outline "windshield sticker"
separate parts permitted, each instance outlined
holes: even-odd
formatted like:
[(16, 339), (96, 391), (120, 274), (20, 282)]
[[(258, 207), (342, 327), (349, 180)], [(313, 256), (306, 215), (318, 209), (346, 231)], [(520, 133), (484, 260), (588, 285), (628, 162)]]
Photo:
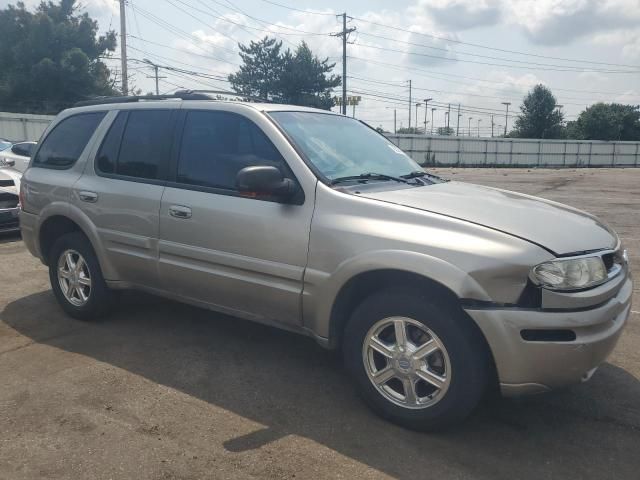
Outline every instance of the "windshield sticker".
[(396, 146), (392, 144), (387, 144), (388, 147), (393, 151), (398, 154), (404, 155), (404, 152)]

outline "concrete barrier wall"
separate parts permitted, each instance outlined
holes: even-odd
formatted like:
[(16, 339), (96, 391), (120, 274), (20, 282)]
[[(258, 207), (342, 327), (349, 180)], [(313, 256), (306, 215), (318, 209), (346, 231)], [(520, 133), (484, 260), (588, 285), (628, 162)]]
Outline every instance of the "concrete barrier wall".
[(25, 140), (28, 141), (37, 141), (55, 116), (44, 115), (24, 114), (0, 112), (0, 138), (4, 138), (16, 142)]
[[(622, 167), (640, 167), (640, 142), (615, 142), (564, 140), (552, 140), (488, 138), (444, 136), (404, 135), (387, 134), (388, 138), (420, 164), (442, 166), (456, 166), (573, 167), (601, 167), (605, 166)], [(38, 140), (54, 116), (10, 113), (0, 112), (0, 138), (5, 138), (11, 141)]]
[(640, 166), (640, 142), (616, 142), (565, 140), (551, 140), (433, 136), (415, 135), (399, 135), (387, 134), (388, 138), (420, 164), (442, 166), (461, 166), (568, 167), (619, 167)]

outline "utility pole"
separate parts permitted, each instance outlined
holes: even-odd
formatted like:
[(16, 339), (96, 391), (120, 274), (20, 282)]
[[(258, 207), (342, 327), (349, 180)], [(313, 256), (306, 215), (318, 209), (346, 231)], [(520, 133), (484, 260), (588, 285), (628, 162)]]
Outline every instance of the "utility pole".
[(349, 33), (351, 33), (357, 29), (354, 27), (347, 29), (347, 16), (346, 12), (342, 14), (336, 16), (338, 17), (342, 17), (343, 23), (343, 27), (342, 32), (336, 33), (331, 36), (342, 37), (343, 49), (343, 61), (342, 90), (342, 104), (341, 113), (346, 116), (347, 112), (347, 58), (346, 54), (347, 48), (347, 41)]
[(471, 121), (473, 118), (474, 117), (469, 117), (468, 122), (468, 135), (470, 138), (471, 134)]
[(434, 116), (434, 111), (438, 110), (436, 109), (438, 108), (432, 107), (431, 110), (431, 133), (433, 136), (433, 132)]
[(502, 102), (502, 104), (506, 106), (505, 121), (504, 135), (505, 137), (507, 136), (508, 122), (508, 116), (509, 106), (512, 104), (509, 102)]
[(418, 115), (419, 107), (422, 105), (419, 102), (415, 104), (416, 109), (415, 112), (415, 125), (416, 133), (418, 133)]
[(159, 79), (163, 78), (167, 78), (165, 77), (160, 77), (159, 74), (159, 65), (158, 65), (151, 61), (146, 58), (142, 60), (149, 65), (153, 68), (154, 68), (154, 76), (147, 76), (147, 78), (155, 78), (156, 95), (159, 95)]
[(427, 120), (428, 106), (428, 102), (432, 100), (432, 98), (428, 98), (424, 100), (425, 102), (425, 109), (424, 128), (424, 133), (426, 136), (427, 132)]
[(394, 107), (394, 134), (397, 134), (397, 127), (396, 129), (397, 123), (397, 111)]
[(448, 105), (447, 118), (447, 126), (446, 124), (447, 131), (447, 135), (449, 135), (450, 117), (451, 104)]
[(459, 132), (460, 120), (461, 115), (460, 110), (461, 106), (459, 103), (458, 107), (457, 124), (456, 132), (456, 136), (459, 136)]
[(479, 139), (480, 135), (480, 122), (483, 120), (479, 118), (478, 120), (477, 118), (477, 136)]
[(493, 139), (494, 135), (494, 116), (492, 113), (491, 118), (491, 136)]
[(409, 90), (409, 124), (408, 128), (411, 129), (411, 123), (412, 103), (412, 80), (408, 80)]
[(122, 84), (122, 94), (126, 97), (128, 94), (128, 81), (127, 60), (126, 31), (126, 21), (125, 4), (125, 0), (120, 0), (120, 34), (121, 56)]

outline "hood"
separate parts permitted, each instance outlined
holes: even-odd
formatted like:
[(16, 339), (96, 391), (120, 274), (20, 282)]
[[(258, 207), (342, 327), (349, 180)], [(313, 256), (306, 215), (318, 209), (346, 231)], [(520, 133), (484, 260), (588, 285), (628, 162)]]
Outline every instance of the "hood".
[(453, 181), (423, 187), (371, 192), (363, 191), (360, 196), (435, 213), (467, 221), (510, 234), (539, 245), (557, 255), (568, 254), (616, 247), (617, 237), (610, 228), (593, 216), (568, 206), (524, 194), (482, 186)]

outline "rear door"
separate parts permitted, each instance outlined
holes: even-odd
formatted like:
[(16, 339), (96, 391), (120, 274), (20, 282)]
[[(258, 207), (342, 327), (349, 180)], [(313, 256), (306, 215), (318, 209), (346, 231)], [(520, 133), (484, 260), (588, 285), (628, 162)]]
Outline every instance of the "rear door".
[(149, 105), (141, 108), (117, 112), (93, 162), (88, 164), (84, 174), (74, 186), (73, 201), (86, 213), (97, 228), (108, 261), (118, 276), (112, 279), (147, 287), (158, 288), (157, 268), (159, 217), (160, 204), (168, 169), (177, 110)]
[(195, 109), (182, 112), (181, 145), (172, 174), (173, 183), (168, 184), (163, 196), (160, 217), (160, 275), (166, 289), (190, 299), (207, 303), (221, 310), (246, 317), (291, 324), (299, 324), (303, 275), (306, 264), (309, 232), (315, 193), (313, 188), (301, 188), (300, 195), (293, 203), (281, 203), (270, 199), (242, 197), (236, 189), (235, 180), (238, 170), (251, 165), (272, 165), (297, 182), (296, 178), (283, 156), (264, 132), (254, 121), (238, 113)]

